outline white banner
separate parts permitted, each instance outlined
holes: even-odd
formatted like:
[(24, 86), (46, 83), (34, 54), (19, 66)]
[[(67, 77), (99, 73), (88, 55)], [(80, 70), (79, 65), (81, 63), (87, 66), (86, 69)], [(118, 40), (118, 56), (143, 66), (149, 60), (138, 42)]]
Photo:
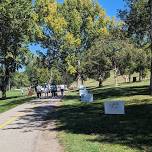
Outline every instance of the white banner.
[(125, 105), (124, 101), (106, 101), (105, 103), (104, 101), (104, 106), (105, 114), (125, 114), (125, 109), (124, 105)]

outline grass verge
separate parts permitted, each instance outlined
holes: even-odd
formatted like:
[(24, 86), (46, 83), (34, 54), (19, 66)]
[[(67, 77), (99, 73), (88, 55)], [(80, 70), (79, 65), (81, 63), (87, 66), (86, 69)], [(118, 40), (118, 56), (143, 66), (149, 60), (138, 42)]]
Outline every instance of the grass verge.
[(27, 96), (26, 95), (22, 96), (20, 91), (17, 91), (13, 90), (9, 92), (7, 92), (7, 98), (4, 100), (0, 100), (0, 113), (4, 112), (19, 105), (29, 101), (32, 99), (36, 98), (35, 97), (31, 97)]
[[(152, 97), (148, 95), (148, 82), (141, 82), (143, 83), (125, 84), (118, 87), (112, 87), (108, 86), (101, 88), (90, 88), (90, 91), (94, 93), (94, 97), (96, 101), (93, 103), (82, 103), (79, 101), (78, 92), (69, 92), (65, 98), (61, 106), (56, 107), (56, 116), (57, 126), (56, 130), (59, 131), (59, 137), (61, 141), (65, 148), (66, 152), (152, 152), (152, 117), (151, 119), (152, 111)], [(104, 112), (103, 102), (110, 99), (115, 99), (124, 100), (126, 105), (125, 107), (126, 115), (105, 115)]]

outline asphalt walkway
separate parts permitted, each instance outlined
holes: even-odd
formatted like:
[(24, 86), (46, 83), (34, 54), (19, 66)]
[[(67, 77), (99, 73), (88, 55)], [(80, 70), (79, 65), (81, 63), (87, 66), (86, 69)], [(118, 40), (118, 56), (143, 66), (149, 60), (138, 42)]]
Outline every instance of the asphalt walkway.
[(57, 138), (57, 133), (55, 130), (55, 124), (54, 120), (52, 120), (48, 119), (48, 113), (49, 115), (53, 111), (53, 107), (58, 105), (60, 99), (37, 99), (19, 106), (4, 113), (0, 114), (0, 151), (5, 152), (63, 152), (63, 150)]

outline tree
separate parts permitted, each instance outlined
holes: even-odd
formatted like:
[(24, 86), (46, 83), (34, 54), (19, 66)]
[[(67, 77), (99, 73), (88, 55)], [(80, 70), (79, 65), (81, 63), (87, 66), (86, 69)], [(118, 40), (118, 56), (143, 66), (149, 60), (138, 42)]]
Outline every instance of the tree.
[[(150, 0), (136, 0), (138, 1), (132, 0), (125, 0), (128, 7), (124, 10), (120, 10), (119, 13), (120, 18), (126, 23), (125, 28), (127, 31), (129, 36), (136, 42), (137, 46), (141, 48), (142, 47), (145, 45), (150, 44), (151, 51), (151, 55), (152, 53), (152, 1)], [(150, 70), (151, 70), (150, 87), (150, 94), (152, 94), (152, 55), (151, 56), (150, 54), (151, 61), (151, 65)]]
[(91, 47), (92, 43), (95, 39), (101, 35), (104, 35), (108, 33), (107, 29), (108, 25), (110, 19), (106, 16), (105, 12), (99, 5), (99, 4), (92, 0), (65, 0), (63, 4), (59, 4), (54, 1), (44, 1), (40, 0), (36, 2), (36, 8), (38, 15), (39, 13), (40, 21), (41, 25), (46, 28), (43, 28), (44, 37), (39, 40), (43, 47), (48, 49), (47, 56), (55, 57), (55, 59), (63, 57), (61, 61), (66, 61), (63, 65), (66, 70), (70, 73), (77, 76), (78, 80), (80, 80), (82, 76), (82, 64), (83, 66), (82, 52), (87, 51)]
[(16, 71), (16, 69), (20, 67), (22, 64), (22, 60), (27, 51), (26, 46), (26, 45), (32, 37), (33, 36), (31, 36), (34, 30), (34, 22), (33, 17), (32, 1), (30, 0), (19, 0), (16, 2), (12, 0), (2, 0), (4, 1), (0, 1), (0, 48), (0, 62), (2, 69), (1, 82), (0, 86), (2, 91), (2, 95), (4, 99), (6, 96), (6, 90), (9, 80), (11, 74)]
[(30, 84), (28, 76), (25, 72), (15, 72), (11, 78), (11, 86), (14, 87), (20, 88), (23, 87), (28, 87)]
[(37, 83), (43, 84), (49, 81), (51, 76), (50, 71), (49, 72), (48, 68), (44, 67), (42, 67), (43, 62), (41, 62), (41, 59), (36, 55), (34, 55), (31, 53), (28, 54), (28, 59), (25, 72), (28, 76), (29, 80), (32, 86), (33, 85), (37, 85)]
[(129, 81), (130, 83), (131, 79), (131, 75), (134, 73), (135, 69), (135, 60), (134, 56), (137, 56), (134, 54), (136, 49), (132, 43), (127, 39), (124, 39), (120, 40), (118, 41), (120, 42), (114, 43), (118, 46), (113, 48), (116, 50), (112, 56), (112, 58), (113, 62), (116, 67), (114, 71), (118, 71), (117, 72), (117, 73), (115, 72), (115, 78), (116, 78), (118, 74), (124, 76), (125, 78), (125, 82)]
[(148, 67), (149, 64), (147, 64), (148, 62), (148, 55), (146, 51), (142, 49), (135, 49), (137, 50), (133, 52), (137, 55), (134, 56), (135, 66), (135, 71), (139, 73), (139, 81), (140, 81), (145, 77)]
[(74, 1), (70, 0), (66, 0), (64, 4), (63, 5), (63, 13), (66, 20), (68, 24), (68, 32), (72, 34), (70, 35), (75, 38), (76, 42), (78, 42), (78, 45), (74, 46), (76, 47), (70, 51), (72, 55), (75, 60), (75, 64), (69, 65), (75, 69), (78, 81), (81, 85), (81, 80), (83, 84), (83, 82), (82, 78), (83, 72), (83, 64), (84, 66), (83, 57), (83, 52), (86, 52), (92, 45), (95, 39), (96, 39), (101, 36), (108, 34), (107, 25), (109, 24), (110, 20), (106, 15), (105, 11), (99, 6), (99, 4), (92, 0), (85, 0), (87, 1), (80, 0), (76, 0)]
[(97, 39), (94, 43), (94, 45), (90, 48), (88, 52), (86, 52), (85, 59), (85, 69), (86, 75), (90, 78), (96, 79), (99, 83), (99, 87), (101, 87), (104, 80), (110, 76), (110, 71), (112, 68), (112, 63), (110, 59), (110, 53), (108, 49), (107, 48), (108, 42), (107, 44), (105, 39)]

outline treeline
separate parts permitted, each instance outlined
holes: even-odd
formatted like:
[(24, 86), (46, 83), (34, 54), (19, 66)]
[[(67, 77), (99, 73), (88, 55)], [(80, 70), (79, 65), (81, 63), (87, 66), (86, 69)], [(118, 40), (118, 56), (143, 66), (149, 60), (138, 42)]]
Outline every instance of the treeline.
[[(151, 56), (149, 44), (151, 44), (149, 31), (150, 29), (150, 3), (146, 0), (140, 0), (136, 1), (130, 0), (126, 0), (128, 7), (124, 10), (120, 10), (119, 15), (122, 20), (118, 22), (113, 18), (109, 18), (103, 8), (94, 0), (66, 0), (62, 3), (58, 3), (54, 0), (45, 0), (28, 1), (20, 0), (16, 1), (10, 0), (4, 0), (0, 2), (0, 71), (0, 84), (4, 99), (6, 96), (6, 90), (9, 80), (13, 75), (14, 72), (24, 65), (26, 70), (23, 74), (26, 74), (30, 83), (36, 82), (43, 83), (50, 80), (54, 80), (59, 83), (64, 83), (69, 84), (76, 79), (80, 85), (87, 78), (92, 78), (99, 81), (99, 86), (101, 86), (103, 81), (110, 76), (110, 71), (114, 69), (116, 83), (117, 85), (117, 75), (127, 75), (129, 80), (131, 76), (134, 72), (138, 72), (141, 79), (145, 77), (146, 73), (151, 67)], [(40, 44), (42, 48), (47, 50), (45, 53), (39, 49), (36, 56), (31, 54), (28, 49), (28, 45), (32, 43)], [(15, 81), (19, 79), (16, 75), (17, 79)]]

